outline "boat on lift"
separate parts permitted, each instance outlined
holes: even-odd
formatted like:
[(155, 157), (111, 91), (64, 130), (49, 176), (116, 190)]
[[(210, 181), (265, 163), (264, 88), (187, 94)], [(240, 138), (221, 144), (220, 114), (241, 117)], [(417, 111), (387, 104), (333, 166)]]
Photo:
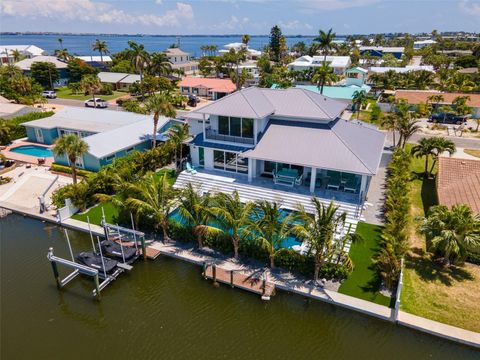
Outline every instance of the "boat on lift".
[(94, 252), (81, 252), (76, 256), (76, 260), (81, 263), (85, 265), (94, 269), (98, 270), (100, 276), (105, 273), (108, 274), (113, 274), (117, 267), (118, 261), (105, 257), (101, 258), (103, 257), (99, 254)]
[(123, 246), (117, 242), (110, 240), (104, 240), (100, 242), (100, 244), (102, 253), (106, 256), (117, 260), (120, 262), (124, 262), (128, 264), (133, 263), (138, 257), (137, 249), (133, 247)]

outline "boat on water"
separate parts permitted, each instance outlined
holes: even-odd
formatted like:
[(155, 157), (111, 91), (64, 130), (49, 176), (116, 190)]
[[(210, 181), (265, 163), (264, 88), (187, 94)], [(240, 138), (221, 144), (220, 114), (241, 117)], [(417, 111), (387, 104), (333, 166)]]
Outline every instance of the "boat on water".
[(114, 272), (117, 266), (118, 262), (115, 260), (105, 257), (103, 257), (103, 263), (101, 255), (93, 252), (81, 252), (76, 256), (76, 260), (81, 263), (94, 269), (98, 270), (100, 275), (104, 273), (104, 269), (107, 274), (110, 274)]
[(126, 263), (130, 263), (134, 261), (138, 258), (137, 251), (134, 247), (123, 246), (123, 254), (122, 251), (122, 246), (118, 243), (114, 241), (108, 240), (102, 240), (100, 244), (102, 252), (105, 256), (116, 259), (123, 262), (124, 258)]

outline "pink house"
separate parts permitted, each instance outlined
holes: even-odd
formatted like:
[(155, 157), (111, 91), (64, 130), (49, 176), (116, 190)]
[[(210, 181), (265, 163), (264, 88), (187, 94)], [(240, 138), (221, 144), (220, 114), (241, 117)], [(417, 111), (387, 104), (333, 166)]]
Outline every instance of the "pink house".
[(186, 77), (180, 81), (177, 86), (179, 87), (182, 94), (187, 95), (193, 95), (210, 98), (210, 99), (217, 100), (235, 91), (236, 87), (234, 83), (229, 79), (206, 78), (200, 77)]

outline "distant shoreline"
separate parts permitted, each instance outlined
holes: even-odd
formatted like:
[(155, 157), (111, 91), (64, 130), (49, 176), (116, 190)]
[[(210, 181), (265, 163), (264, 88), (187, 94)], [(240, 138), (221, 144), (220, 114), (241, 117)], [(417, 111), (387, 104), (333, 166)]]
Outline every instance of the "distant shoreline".
[[(37, 36), (40, 35), (53, 35), (76, 36), (98, 36), (121, 37), (127, 36), (146, 37), (200, 37), (198, 38), (207, 37), (223, 37), (221, 38), (230, 37), (235, 37), (237, 38), (243, 36), (243, 34), (225, 34), (221, 35), (217, 34), (213, 35), (204, 34), (190, 35), (168, 35), (146, 34), (123, 34), (101, 33), (67, 33), (45, 32), (0, 32), (0, 36), (3, 35), (20, 35), (24, 36), (33, 35)], [(290, 38), (306, 38), (319, 36), (316, 34), (312, 34), (310, 35), (284, 35), (285, 37)], [(269, 34), (262, 35), (250, 35), (251, 38), (260, 37), (269, 37)], [(337, 37), (345, 37), (349, 35), (344, 35), (338, 34)]]

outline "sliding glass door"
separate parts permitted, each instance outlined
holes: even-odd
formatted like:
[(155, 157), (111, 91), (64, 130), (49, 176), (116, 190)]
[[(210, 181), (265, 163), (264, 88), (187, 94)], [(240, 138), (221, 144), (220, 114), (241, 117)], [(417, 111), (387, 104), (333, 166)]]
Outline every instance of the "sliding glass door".
[(218, 150), (214, 150), (214, 168), (220, 170), (232, 172), (248, 174), (248, 159), (242, 158), (236, 153)]

